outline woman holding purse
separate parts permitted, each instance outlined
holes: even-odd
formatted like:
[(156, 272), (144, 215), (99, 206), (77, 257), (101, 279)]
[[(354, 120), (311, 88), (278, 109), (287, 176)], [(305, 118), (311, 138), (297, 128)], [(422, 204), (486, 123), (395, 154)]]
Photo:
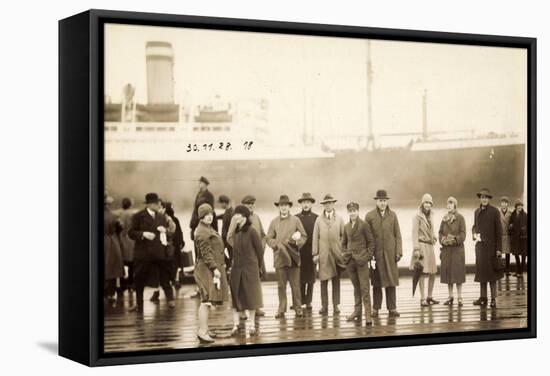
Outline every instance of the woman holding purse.
[(224, 244), (222, 239), (218, 232), (212, 228), (212, 224), (214, 217), (214, 210), (209, 204), (205, 203), (199, 206), (198, 210), (199, 224), (195, 230), (194, 237), (197, 247), (197, 262), (194, 273), (194, 277), (200, 294), (201, 302), (198, 312), (199, 327), (197, 336), (201, 343), (213, 343), (215, 335), (208, 328), (208, 323), (210, 308), (213, 305), (222, 305), (228, 298), (228, 284), (226, 276), (224, 260)]
[(439, 239), (441, 246), (441, 283), (447, 284), (449, 297), (444, 304), (449, 306), (454, 303), (453, 286), (456, 283), (458, 298), (458, 306), (463, 306), (462, 293), (462, 285), (465, 281), (465, 256), (464, 243), (466, 236), (466, 230), (464, 217), (457, 211), (457, 200), (453, 197), (447, 198), (447, 213), (443, 218), (439, 230)]

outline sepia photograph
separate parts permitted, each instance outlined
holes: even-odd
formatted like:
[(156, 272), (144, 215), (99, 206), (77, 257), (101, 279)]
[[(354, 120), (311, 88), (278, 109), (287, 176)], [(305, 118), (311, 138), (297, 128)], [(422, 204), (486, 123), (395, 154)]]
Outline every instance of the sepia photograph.
[(168, 26), (156, 26), (109, 22), (103, 24), (103, 104), (103, 239), (98, 307), (102, 310), (102, 346), (105, 354), (208, 348), (212, 349), (339, 340), (373, 341), (381, 338), (448, 333), (486, 333), (529, 328), (529, 249), (528, 106), (528, 49), (494, 45), (424, 42)]

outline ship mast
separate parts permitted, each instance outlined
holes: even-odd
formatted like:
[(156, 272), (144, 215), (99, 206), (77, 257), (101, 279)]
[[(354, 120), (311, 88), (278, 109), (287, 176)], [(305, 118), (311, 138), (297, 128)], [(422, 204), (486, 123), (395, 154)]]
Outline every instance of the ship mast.
[(428, 138), (427, 114), (427, 91), (425, 88), (424, 91), (422, 101), (422, 138), (425, 142)]
[(366, 82), (367, 88), (367, 119), (368, 129), (367, 146), (367, 150), (374, 150), (374, 135), (373, 130), (372, 107), (372, 82), (373, 74), (371, 56), (371, 45), (370, 40), (366, 40), (367, 59), (366, 68), (366, 74), (367, 78)]

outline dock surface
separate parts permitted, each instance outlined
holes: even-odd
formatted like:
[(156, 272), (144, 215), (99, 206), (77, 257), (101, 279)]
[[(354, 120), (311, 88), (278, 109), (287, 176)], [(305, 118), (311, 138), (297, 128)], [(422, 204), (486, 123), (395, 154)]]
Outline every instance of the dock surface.
[[(385, 336), (491, 330), (527, 327), (527, 276), (521, 279), (514, 276), (505, 277), (498, 282), (497, 309), (481, 308), (471, 303), (479, 297), (479, 284), (474, 282), (472, 274), (468, 274), (463, 290), (464, 307), (458, 307), (455, 288), (455, 304), (450, 307), (442, 304), (447, 298), (447, 286), (436, 281), (434, 298), (441, 302), (437, 305), (421, 308), (419, 293), (412, 297), (412, 277), (400, 278), (400, 285), (397, 289), (397, 307), (402, 316), (394, 319), (389, 318), (384, 299), (379, 316), (372, 327), (365, 327), (364, 321), (347, 322), (345, 317), (353, 311), (353, 287), (348, 279), (342, 280), (340, 314), (335, 315), (330, 308), (328, 316), (321, 316), (318, 312), (320, 308), (320, 285), (317, 280), (314, 290), (313, 311), (302, 318), (294, 318), (294, 311), (287, 311), (286, 319), (274, 319), (278, 304), (276, 282), (262, 282), (265, 316), (258, 319), (259, 334), (251, 337), (247, 332), (251, 324), (250, 320), (242, 321), (239, 336), (229, 336), (233, 323), (230, 303), (212, 310), (210, 316), (210, 327), (217, 335), (216, 342), (208, 347), (354, 338), (364, 338)], [(168, 307), (162, 292), (160, 304), (154, 304), (148, 300), (152, 293), (152, 289), (145, 289), (144, 314), (128, 312), (135, 295), (125, 292), (124, 297), (113, 306), (107, 305), (104, 310), (104, 350), (108, 353), (150, 350), (195, 348), (200, 346), (197, 336), (197, 313), (199, 299), (189, 297), (194, 290), (194, 285), (185, 285), (176, 292), (176, 306), (173, 310)], [(290, 301), (290, 286), (286, 292)]]

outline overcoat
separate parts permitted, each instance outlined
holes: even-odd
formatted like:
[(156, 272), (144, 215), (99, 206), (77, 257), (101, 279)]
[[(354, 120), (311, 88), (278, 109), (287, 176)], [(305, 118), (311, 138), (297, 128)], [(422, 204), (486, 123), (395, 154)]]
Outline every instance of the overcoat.
[(345, 223), (341, 217), (334, 213), (330, 219), (323, 213), (318, 216), (315, 222), (312, 241), (312, 254), (319, 257), (319, 279), (323, 281), (331, 279), (340, 274), (341, 271), (345, 269), (345, 265), (342, 254), (342, 241)]
[[(437, 274), (437, 266), (434, 249), (434, 245), (437, 241), (434, 230), (431, 216), (427, 217), (425, 213), (420, 210), (415, 215), (412, 222), (412, 230), (413, 250), (419, 250), (421, 257), (420, 262), (423, 266), (423, 273), (430, 274)], [(412, 253), (410, 265), (410, 270), (414, 270), (414, 265), (418, 259)]]
[(502, 238), (502, 231), (499, 210), (493, 206), (487, 205), (484, 209), (481, 205), (475, 212), (474, 224), (472, 228), (473, 234), (477, 233), (481, 233), (481, 241), (477, 241), (475, 245), (476, 263), (475, 281), (480, 283), (493, 282), (502, 277), (495, 269), (497, 260), (496, 255), (497, 251), (501, 250)]
[[(210, 226), (209, 226), (200, 221), (194, 233), (195, 240), (197, 247), (197, 261), (194, 272), (194, 277), (200, 292), (201, 297), (203, 302), (207, 302), (215, 304), (221, 304), (228, 299), (228, 283), (225, 269), (224, 250), (224, 244), (220, 234)], [(214, 269), (218, 269), (221, 275), (219, 288), (214, 284)]]
[[(300, 263), (300, 256), (299, 251), (303, 246), (307, 240), (307, 235), (300, 220), (296, 216), (290, 215), (283, 218), (279, 215), (271, 221), (266, 237), (267, 244), (272, 248), (274, 256), (273, 263), (275, 269), (294, 267), (299, 267)], [(300, 232), (300, 238), (296, 241), (292, 240), (292, 235), (296, 232)]]
[[(441, 245), (441, 252), (440, 257), (441, 261), (440, 274), (441, 283), (448, 284), (457, 284), (464, 283), (466, 271), (465, 266), (465, 255), (464, 242), (466, 238), (466, 227), (464, 217), (459, 213), (455, 213), (453, 217), (448, 220), (442, 220), (439, 230), (439, 241)], [(454, 237), (454, 245), (443, 245), (445, 237)]]
[(506, 210), (506, 213), (501, 210), (499, 210), (502, 230), (502, 247), (501, 252), (507, 254), (511, 252), (511, 241), (509, 233), (510, 222), (512, 214), (511, 210)]
[(316, 269), (313, 261), (312, 248), (312, 241), (314, 225), (318, 215), (314, 213), (311, 210), (307, 212), (303, 211), (296, 215), (301, 221), (307, 235), (307, 239), (305, 244), (300, 250), (300, 279), (301, 283), (314, 283)]
[(510, 221), (511, 229), (511, 246), (513, 254), (527, 255), (528, 241), (528, 227), (527, 229), (528, 222), (527, 215), (525, 211), (518, 213), (516, 209), (511, 217)]
[(124, 276), (124, 267), (119, 236), (122, 226), (119, 220), (109, 209), (105, 208), (104, 211), (104, 268), (104, 277), (106, 280), (120, 278)]
[(263, 252), (262, 242), (258, 233), (252, 226), (247, 226), (243, 228), (237, 228), (234, 237), (233, 258), (233, 262), (229, 281), (233, 306), (239, 311), (257, 309), (263, 307), (260, 275)]
[(375, 246), (374, 255), (376, 263), (376, 270), (373, 274), (373, 287), (390, 287), (399, 285), (399, 275), (397, 263), (397, 259), (402, 257), (402, 239), (399, 225), (396, 213), (391, 210), (388, 206), (383, 217), (377, 208), (366, 214), (365, 221), (370, 225), (375, 241)]
[(122, 230), (120, 234), (120, 238), (122, 247), (122, 253), (124, 262), (132, 262), (134, 259), (134, 240), (129, 237), (129, 232), (131, 228), (132, 220), (132, 216), (134, 215), (134, 211), (131, 209), (125, 209), (120, 211), (119, 217), (122, 225)]

